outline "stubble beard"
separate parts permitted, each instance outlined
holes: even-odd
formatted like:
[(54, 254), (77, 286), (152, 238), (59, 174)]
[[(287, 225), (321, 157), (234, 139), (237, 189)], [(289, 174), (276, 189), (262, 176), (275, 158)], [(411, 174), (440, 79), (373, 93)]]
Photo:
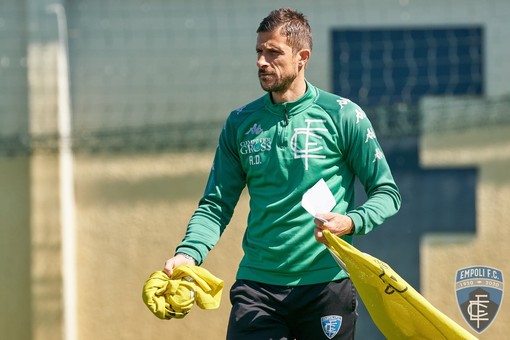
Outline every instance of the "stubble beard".
[[(261, 86), (264, 91), (270, 92), (280, 93), (284, 92), (289, 89), (291, 85), (297, 77), (297, 74), (290, 74), (281, 78), (277, 78), (277, 75), (273, 73), (269, 73), (267, 74), (259, 71), (259, 81)], [(261, 79), (265, 77), (265, 80)]]

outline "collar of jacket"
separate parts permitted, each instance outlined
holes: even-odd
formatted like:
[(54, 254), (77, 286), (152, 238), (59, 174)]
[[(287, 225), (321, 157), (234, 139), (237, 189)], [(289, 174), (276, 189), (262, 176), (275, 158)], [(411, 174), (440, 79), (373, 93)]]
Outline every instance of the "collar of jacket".
[(291, 102), (279, 103), (273, 103), (270, 92), (266, 94), (265, 103), (266, 108), (273, 113), (283, 116), (292, 116), (298, 114), (303, 111), (309, 107), (315, 102), (317, 95), (317, 89), (313, 85), (306, 81), (307, 88), (303, 96), (296, 100)]

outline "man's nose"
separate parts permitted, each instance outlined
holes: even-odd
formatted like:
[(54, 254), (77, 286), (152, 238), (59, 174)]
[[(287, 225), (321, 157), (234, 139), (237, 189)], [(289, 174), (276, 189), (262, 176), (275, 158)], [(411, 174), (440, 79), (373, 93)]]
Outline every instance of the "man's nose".
[(259, 69), (264, 67), (268, 65), (268, 63), (266, 59), (263, 54), (262, 54), (258, 56), (257, 62), (257, 66)]

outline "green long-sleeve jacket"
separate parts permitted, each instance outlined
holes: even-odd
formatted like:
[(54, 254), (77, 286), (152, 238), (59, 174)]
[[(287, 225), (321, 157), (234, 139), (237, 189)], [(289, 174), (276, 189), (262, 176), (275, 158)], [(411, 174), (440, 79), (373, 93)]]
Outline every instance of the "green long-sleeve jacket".
[[(242, 190), (247, 187), (250, 198), (250, 210), (243, 242), (244, 255), (238, 269), (237, 278), (278, 285), (292, 286), (325, 282), (346, 276), (323, 245), (315, 240), (313, 217), (300, 205), (303, 194), (323, 177), (338, 203), (332, 211), (351, 216), (355, 226), (355, 235), (365, 234), (399, 211), (401, 199), (399, 192), (370, 122), (364, 112), (355, 104), (347, 99), (328, 93), (307, 83), (307, 91), (301, 98), (293, 102), (274, 104), (268, 94), (233, 112), (228, 117), (221, 133), (212, 168), (204, 194), (189, 223), (184, 239), (177, 247), (177, 252), (192, 255), (200, 265), (229, 223)], [(362, 205), (355, 208), (354, 185), (357, 175), (367, 194), (367, 201)], [(345, 240), (352, 243), (352, 236), (344, 236)]]

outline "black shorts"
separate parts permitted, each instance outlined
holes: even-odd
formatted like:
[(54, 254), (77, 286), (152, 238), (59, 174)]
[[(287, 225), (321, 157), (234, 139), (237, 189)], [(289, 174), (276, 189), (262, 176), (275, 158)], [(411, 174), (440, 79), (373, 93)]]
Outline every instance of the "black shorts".
[(357, 317), (356, 309), (357, 305), (356, 291), (350, 279), (343, 279), (327, 283), (299, 286), (280, 286), (264, 284), (252, 281), (239, 280), (231, 287), (230, 296), (232, 306), (227, 333), (227, 340), (236, 340), (301, 339), (305, 340), (336, 339), (354, 339), (355, 325)]

